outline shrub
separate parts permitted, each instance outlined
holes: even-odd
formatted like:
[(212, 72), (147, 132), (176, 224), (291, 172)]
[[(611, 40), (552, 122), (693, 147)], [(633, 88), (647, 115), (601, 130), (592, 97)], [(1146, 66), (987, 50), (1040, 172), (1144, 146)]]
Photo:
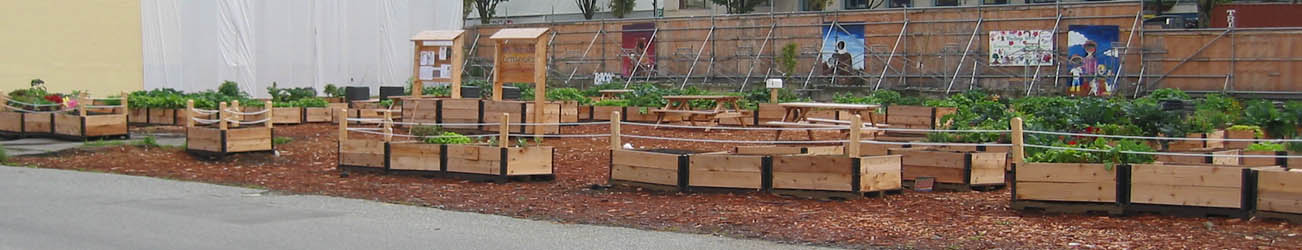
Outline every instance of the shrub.
[(448, 131), (444, 131), (437, 137), (432, 137), (424, 138), (424, 143), (431, 144), (467, 144), (473, 142), (470, 138), (460, 134), (453, 132)]
[(440, 134), (444, 131), (442, 129), (440, 126), (428, 125), (418, 125), (420, 126), (415, 126), (410, 129), (409, 133), (414, 136), (432, 136)]
[(289, 137), (273, 137), (272, 140), (273, 145), (281, 145), (289, 143), (293, 141), (293, 138)]

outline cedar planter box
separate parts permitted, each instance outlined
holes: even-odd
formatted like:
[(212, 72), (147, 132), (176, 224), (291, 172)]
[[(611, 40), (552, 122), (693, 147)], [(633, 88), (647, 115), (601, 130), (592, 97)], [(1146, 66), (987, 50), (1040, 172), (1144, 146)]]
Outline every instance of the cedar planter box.
[(499, 182), (505, 182), (509, 177), (526, 176), (540, 176), (549, 177), (553, 176), (553, 162), (554, 148), (549, 146), (511, 147), (505, 148), (494, 146), (467, 144), (446, 145), (446, 162), (445, 173), (456, 176), (481, 177), (492, 177)]
[(318, 123), (331, 122), (333, 119), (333, 111), (328, 107), (306, 107), (301, 110), (303, 115), (302, 120), (305, 123)]
[(1125, 198), (1125, 192), (1127, 183), (1121, 173), (1129, 173), (1129, 166), (1114, 166), (1110, 170), (1105, 164), (1097, 163), (1033, 163), (1029, 162), (1015, 167), (1012, 185), (1012, 208), (1020, 210), (1042, 210), (1052, 212), (1073, 212), (1078, 213), (1098, 211), (1113, 215), (1124, 214), (1121, 203)]
[(936, 183), (945, 184), (958, 184), (951, 189), (968, 189), (976, 187), (993, 187), (1005, 185), (1004, 171), (1007, 159), (1007, 153), (989, 152), (971, 152), (941, 151), (925, 148), (893, 148), (888, 150), (888, 154), (902, 156), (902, 171), (904, 180), (911, 181), (918, 177), (934, 177)]
[(579, 120), (586, 121), (595, 120), (594, 114), (596, 113), (593, 110), (594, 106), (588, 105), (582, 105), (577, 107), (578, 117)]
[(687, 180), (686, 185), (689, 191), (700, 189), (710, 189), (719, 188), (731, 190), (760, 191), (767, 187), (766, 168), (770, 167), (768, 157), (756, 155), (733, 155), (722, 153), (708, 153), (688, 155), (688, 170), (685, 176)]
[[(625, 121), (636, 122), (656, 122), (657, 117), (655, 113), (651, 112), (650, 110), (655, 108), (633, 107), (627, 107), (624, 112), (621, 113), (625, 120)], [(681, 120), (680, 117), (672, 115), (667, 115), (664, 122), (678, 121)], [(643, 111), (645, 108), (645, 112)]]
[(654, 151), (614, 150), (612, 152), (609, 179), (611, 185), (628, 185), (647, 186), (639, 184), (652, 184), (652, 187), (659, 186), (664, 188), (652, 188), (664, 190), (681, 191), (686, 189), (686, 178), (679, 173), (684, 173), (688, 162), (688, 152), (662, 150), (658, 152)]
[[(1283, 151), (1246, 151), (1239, 149), (1234, 150), (1230, 150), (1213, 152), (1212, 163), (1219, 165), (1246, 166), (1250, 167), (1259, 166), (1279, 166), (1288, 167), (1291, 159), (1283, 156), (1287, 156), (1289, 152)], [(1271, 156), (1280, 156), (1278, 157), (1236, 157), (1240, 155)]]
[(764, 146), (736, 146), (733, 151), (737, 154), (744, 155), (795, 155), (799, 154), (816, 155), (840, 155), (844, 154), (844, 146), (785, 146), (768, 145)]
[[(1255, 130), (1224, 130), (1224, 138), (1229, 139), (1260, 139), (1256, 137)], [(1243, 149), (1254, 143), (1254, 141), (1224, 141), (1224, 148), (1231, 149)]]
[(560, 122), (565, 123), (572, 123), (580, 121), (580, 107), (577, 101), (560, 101)]
[(772, 189), (774, 193), (813, 198), (830, 198), (853, 199), (860, 198), (867, 193), (901, 190), (901, 158), (897, 156), (883, 156), (861, 157), (798, 155), (772, 156)]
[(184, 124), (185, 117), (181, 110), (177, 109), (149, 108), (147, 111), (147, 121), (149, 124), (162, 125), (169, 125)]
[(219, 158), (232, 153), (257, 152), (264, 152), (273, 150), (272, 137), (272, 129), (262, 126), (248, 127), (231, 128), (224, 130), (212, 127), (188, 127), (186, 133), (187, 145), (187, 151), (196, 155), (212, 158)]
[(757, 109), (755, 112), (755, 124), (763, 124), (770, 121), (783, 121), (785, 114), (786, 110), (778, 104), (761, 103), (763, 104), (759, 104)]
[(1249, 178), (1251, 169), (1237, 166), (1205, 165), (1173, 165), (1137, 164), (1130, 167), (1129, 180), (1129, 200), (1126, 206), (1127, 211), (1156, 212), (1177, 215), (1191, 213), (1198, 215), (1214, 214), (1235, 217), (1245, 217), (1250, 214), (1251, 206), (1243, 206), (1254, 202), (1249, 191), (1245, 194), (1245, 187), (1250, 188), (1257, 183), (1251, 183)]
[(600, 121), (609, 121), (612, 112), (620, 112), (623, 119), (627, 120), (626, 115), (627, 112), (624, 112), (624, 107), (614, 106), (593, 106), (592, 115), (593, 120)]
[[(482, 109), (482, 100), (478, 99), (466, 99), (441, 99), (439, 106), (440, 111), (439, 118), (439, 123), (482, 123), (484, 116)], [(479, 129), (478, 125), (464, 125), (454, 126), (451, 125), (443, 127), (457, 129)], [(422, 105), (422, 108), (426, 107)]]
[(341, 171), (353, 170), (368, 171), (384, 171), (386, 168), (386, 153), (388, 145), (386, 142), (379, 140), (354, 139), (347, 139), (338, 141), (338, 166)]
[[(1226, 142), (1218, 140), (1181, 140), (1179, 141), (1171, 141), (1168, 145), (1170, 151), (1185, 151), (1205, 149), (1225, 148)], [(1226, 132), (1223, 130), (1218, 130), (1211, 133), (1193, 133), (1187, 134), (1186, 138), (1199, 138), (1203, 139), (1214, 138), (1226, 138)]]
[(1296, 223), (1302, 223), (1302, 170), (1277, 168), (1267, 168), (1254, 171), (1256, 183), (1255, 217), (1284, 219)]
[(271, 121), (275, 124), (299, 124), (303, 122), (304, 114), (303, 115), (304, 110), (300, 107), (273, 107), (271, 113), (272, 117)]
[[(946, 115), (956, 113), (956, 108), (941, 108), (921, 106), (901, 105), (891, 105), (887, 107), (886, 122), (893, 128), (933, 129), (946, 127), (940, 123), (942, 118)], [(892, 133), (911, 135), (921, 135), (926, 133), (920, 132), (904, 132), (892, 131)]]
[(406, 122), (425, 123), (438, 123), (441, 99), (437, 98), (401, 98), (403, 110), (401, 119)]
[(343, 109), (347, 109), (348, 108), (346, 103), (328, 103), (327, 106), (331, 113), (330, 118), (331, 116), (331, 122), (336, 124), (341, 121), (338, 121), (338, 116), (336, 113)]
[(149, 117), (147, 108), (129, 108), (128, 111), (128, 118), (129, 123), (136, 124), (149, 124), (148, 119)]
[(123, 114), (115, 114), (93, 115), (82, 116), (65, 114), (54, 114), (55, 122), (55, 135), (61, 137), (73, 139), (86, 140), (90, 138), (115, 137), (125, 138), (128, 134), (127, 121), (127, 115)]
[(16, 136), (20, 136), (24, 131), (24, 126), (23, 113), (15, 112), (0, 112), (0, 131), (7, 135)]
[(23, 130), (25, 135), (50, 135), (54, 134), (54, 118), (53, 113), (23, 113), (22, 118)]
[[(534, 106), (534, 102), (512, 101), (483, 101), (483, 123), (497, 123), (501, 122), (501, 114), (505, 113), (510, 114), (511, 123), (559, 123), (561, 118), (561, 104), (557, 102), (544, 103), (544, 116), (538, 120)], [(530, 134), (534, 133), (535, 129), (543, 129), (543, 133), (548, 134), (554, 134), (559, 133), (559, 125), (532, 125), (528, 126), (518, 125), (510, 125), (509, 128), (512, 133), (526, 134)], [(486, 131), (497, 131), (501, 128), (496, 125), (486, 125), (481, 128)]]
[(444, 159), (443, 156), (445, 145), (441, 144), (428, 144), (416, 142), (392, 142), (388, 144), (387, 162), (388, 162), (387, 170), (401, 172), (436, 173), (444, 171), (443, 166)]

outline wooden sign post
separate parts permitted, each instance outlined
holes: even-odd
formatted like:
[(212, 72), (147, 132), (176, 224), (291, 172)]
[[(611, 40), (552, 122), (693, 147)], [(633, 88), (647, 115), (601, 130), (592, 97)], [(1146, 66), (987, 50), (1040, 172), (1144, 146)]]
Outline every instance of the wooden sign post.
[(766, 85), (766, 88), (768, 88), (770, 92), (770, 103), (777, 104), (779, 100), (779, 90), (783, 88), (783, 79), (769, 79), (765, 81)]
[[(517, 29), (501, 29), (489, 38), (496, 42), (494, 57), (493, 88), (493, 100), (502, 101), (502, 90), (505, 83), (533, 83), (535, 87), (535, 123), (543, 123), (545, 115), (547, 64), (547, 42), (544, 35), (549, 32), (549, 28), (521, 28)], [(544, 131), (540, 126), (535, 125), (535, 139), (541, 139)]]
[(414, 44), (414, 55), (411, 97), (422, 97), (424, 83), (449, 83), (451, 92), (451, 98), (461, 98), (461, 79), (463, 56), (463, 43), (461, 37), (464, 30), (442, 30), (438, 31), (422, 31), (410, 39)]

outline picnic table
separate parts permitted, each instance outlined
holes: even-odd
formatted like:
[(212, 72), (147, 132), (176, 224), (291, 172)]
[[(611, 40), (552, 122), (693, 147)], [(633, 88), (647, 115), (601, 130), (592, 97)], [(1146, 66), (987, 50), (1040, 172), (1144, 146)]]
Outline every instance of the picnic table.
[[(851, 121), (831, 119), (811, 118), (807, 114), (817, 110), (830, 110), (838, 112), (847, 112), (853, 115), (859, 115), (862, 117), (867, 117), (868, 122), (862, 123), (867, 127), (878, 127), (885, 126), (885, 124), (874, 124), (874, 112), (882, 106), (874, 104), (851, 104), (829, 103), (805, 102), (791, 102), (778, 104), (786, 111), (782, 121), (772, 121), (764, 123), (767, 125), (785, 127), (822, 128), (844, 128), (848, 130)], [(813, 135), (812, 130), (806, 130), (809, 139), (813, 141)], [(781, 137), (782, 130), (778, 130), (775, 136), (775, 141)]]
[[(738, 102), (741, 96), (717, 96), (690, 95), (686, 96), (662, 96), (667, 102), (663, 108), (651, 110), (657, 117), (657, 125), (663, 122), (666, 116), (671, 115), (682, 116), (684, 121), (687, 121), (695, 127), (697, 119), (706, 121), (710, 123), (709, 127), (717, 126), (720, 120), (732, 118), (737, 119), (738, 123), (745, 127), (745, 122), (743, 118), (747, 117), (747, 111), (742, 110)], [(715, 102), (715, 106), (710, 110), (693, 110), (690, 103), (696, 100), (706, 100)]]
[(632, 92), (632, 90), (626, 89), (612, 89), (608, 90), (599, 90), (600, 96), (599, 100), (608, 100), (619, 99), (619, 94), (630, 93)]

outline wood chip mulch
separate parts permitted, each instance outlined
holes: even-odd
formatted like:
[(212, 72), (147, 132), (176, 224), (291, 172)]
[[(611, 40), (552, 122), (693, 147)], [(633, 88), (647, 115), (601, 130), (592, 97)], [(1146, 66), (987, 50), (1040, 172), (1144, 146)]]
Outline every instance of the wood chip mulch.
[[(450, 179), (356, 173), (342, 179), (335, 167), (337, 128), (327, 123), (277, 127), (275, 134), (295, 139), (278, 147), (280, 155), (262, 154), (235, 155), (219, 162), (200, 161), (178, 148), (148, 148), (125, 146), (79, 149), (48, 155), (16, 157), (17, 164), (49, 168), (97, 171), (242, 186), (260, 187), (286, 193), (338, 196), (566, 223), (610, 225), (645, 229), (710, 234), (794, 243), (859, 248), (1011, 248), (1016, 249), (1097, 248), (1120, 249), (1129, 248), (1302, 249), (1302, 226), (1275, 221), (1245, 220), (1226, 218), (1185, 218), (1154, 215), (1119, 217), (1026, 213), (1010, 209), (1008, 189), (986, 192), (915, 192), (849, 201), (823, 201), (783, 197), (766, 194), (699, 194), (665, 193), (606, 187), (609, 155), (607, 138), (569, 138), (544, 140), (544, 144), (556, 146), (556, 181), (497, 184)], [(758, 131), (661, 129), (624, 125), (624, 134), (743, 140), (772, 140), (772, 131)], [(672, 142), (635, 139), (624, 139), (635, 147), (722, 151), (735, 145), (700, 142)], [(566, 134), (609, 133), (604, 124), (563, 128)], [(784, 139), (802, 139), (804, 132), (784, 133)], [(833, 132), (819, 132), (820, 139), (832, 139)]]

